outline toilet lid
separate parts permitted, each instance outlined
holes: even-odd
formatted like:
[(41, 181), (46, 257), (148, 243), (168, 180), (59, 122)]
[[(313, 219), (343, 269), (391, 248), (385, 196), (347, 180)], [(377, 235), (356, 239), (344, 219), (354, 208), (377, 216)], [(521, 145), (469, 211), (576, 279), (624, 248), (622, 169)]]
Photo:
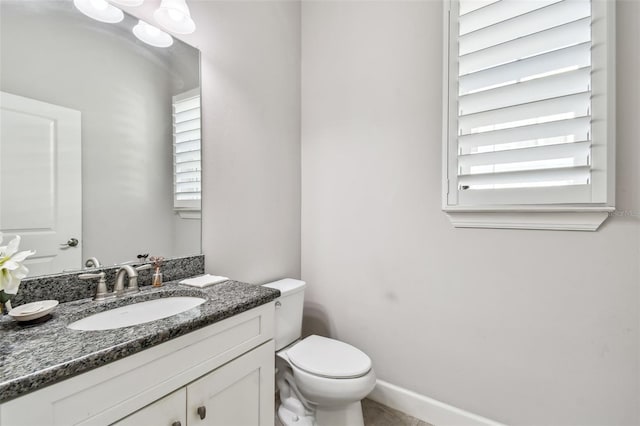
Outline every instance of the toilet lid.
[(372, 368), (371, 359), (364, 353), (358, 349), (348, 344), (333, 339), (312, 335), (295, 344), (292, 348), (287, 351), (287, 355), (292, 364), (306, 372), (320, 376), (332, 378), (353, 378), (365, 375)]

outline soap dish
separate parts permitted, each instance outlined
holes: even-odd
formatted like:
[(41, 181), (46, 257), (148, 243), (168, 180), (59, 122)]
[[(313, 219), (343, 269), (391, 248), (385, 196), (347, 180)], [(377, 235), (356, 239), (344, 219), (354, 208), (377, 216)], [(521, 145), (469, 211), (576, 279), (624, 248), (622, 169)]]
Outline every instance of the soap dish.
[(45, 300), (21, 305), (15, 308), (11, 309), (8, 313), (11, 317), (17, 321), (31, 321), (45, 316), (52, 312), (56, 308), (59, 303), (57, 300)]

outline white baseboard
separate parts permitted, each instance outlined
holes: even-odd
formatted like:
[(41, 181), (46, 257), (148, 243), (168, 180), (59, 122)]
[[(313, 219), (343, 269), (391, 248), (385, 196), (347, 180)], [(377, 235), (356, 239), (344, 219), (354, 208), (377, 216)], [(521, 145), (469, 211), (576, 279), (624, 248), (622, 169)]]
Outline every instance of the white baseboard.
[(381, 380), (377, 380), (376, 386), (372, 392), (367, 397), (372, 400), (402, 412), (436, 426), (504, 426), (503, 424), (463, 410)]

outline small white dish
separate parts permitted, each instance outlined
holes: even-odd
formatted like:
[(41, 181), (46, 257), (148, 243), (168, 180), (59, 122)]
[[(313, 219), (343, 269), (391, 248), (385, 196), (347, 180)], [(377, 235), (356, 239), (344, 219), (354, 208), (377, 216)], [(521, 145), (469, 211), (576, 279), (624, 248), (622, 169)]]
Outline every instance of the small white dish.
[(45, 300), (21, 305), (15, 308), (11, 309), (8, 313), (11, 317), (18, 321), (29, 321), (40, 318), (52, 312), (56, 308), (59, 303), (57, 300)]

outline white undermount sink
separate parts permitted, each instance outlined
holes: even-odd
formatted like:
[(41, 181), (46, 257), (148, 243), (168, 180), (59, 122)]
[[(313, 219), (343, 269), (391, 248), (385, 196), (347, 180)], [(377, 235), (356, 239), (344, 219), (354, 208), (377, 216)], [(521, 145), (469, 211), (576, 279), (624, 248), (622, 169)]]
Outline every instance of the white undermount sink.
[(94, 314), (74, 322), (68, 325), (70, 329), (87, 331), (94, 330), (107, 330), (120, 328), (145, 323), (164, 318), (183, 312), (200, 305), (205, 302), (205, 299), (197, 297), (174, 297), (176, 296), (156, 299), (137, 303)]

